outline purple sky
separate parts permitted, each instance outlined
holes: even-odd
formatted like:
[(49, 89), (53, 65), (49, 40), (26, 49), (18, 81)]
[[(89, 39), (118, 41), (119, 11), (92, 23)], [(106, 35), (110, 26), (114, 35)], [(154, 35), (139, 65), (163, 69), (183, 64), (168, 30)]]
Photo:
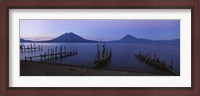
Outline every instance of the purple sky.
[(67, 32), (72, 32), (86, 39), (95, 40), (104, 40), (102, 41), (116, 40), (120, 39), (126, 35), (129, 34), (137, 38), (144, 38), (154, 40), (168, 40), (180, 38), (180, 20), (20, 20), (20, 38), (28, 39), (33, 40), (49, 40)]

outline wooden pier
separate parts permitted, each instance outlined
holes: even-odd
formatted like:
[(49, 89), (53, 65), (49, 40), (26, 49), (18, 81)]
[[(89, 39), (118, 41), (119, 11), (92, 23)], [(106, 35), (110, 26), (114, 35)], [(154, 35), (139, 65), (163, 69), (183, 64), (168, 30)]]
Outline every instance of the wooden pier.
[(33, 44), (26, 45), (26, 46), (22, 44), (20, 46), (20, 52), (31, 52), (42, 51), (43, 50), (43, 46), (41, 45), (37, 45), (33, 43)]
[(25, 56), (25, 61), (32, 61), (33, 58), (40, 58), (40, 61), (46, 61), (60, 58), (63, 59), (61, 58), (66, 57), (76, 55), (78, 54), (78, 50), (73, 49), (72, 51), (67, 52), (66, 50), (66, 46), (64, 46), (64, 53), (62, 50), (62, 45), (60, 48), (60, 52), (57, 52), (57, 47), (56, 45), (55, 49), (48, 49), (48, 51), (43, 53), (43, 54), (38, 55), (40, 56), (28, 56), (30, 57)]
[(143, 62), (147, 63), (148, 64), (152, 65), (162, 70), (167, 71), (175, 75), (178, 75), (173, 68), (173, 60), (171, 60), (171, 66), (169, 66), (166, 64), (166, 60), (160, 61), (160, 59), (156, 57), (156, 55), (155, 53), (153, 59), (150, 54), (151, 53), (143, 54), (142, 55), (141, 50), (139, 54), (135, 54), (135, 57), (142, 61)]
[(110, 61), (112, 54), (111, 47), (110, 49), (110, 53), (107, 46), (107, 49), (105, 43), (103, 46), (102, 44), (103, 49), (102, 47), (102, 54), (100, 53), (101, 49), (100, 51), (101, 48), (98, 47), (101, 47), (101, 45), (97, 45), (97, 54), (94, 61), (94, 65), (92, 67), (102, 66), (103, 65)]

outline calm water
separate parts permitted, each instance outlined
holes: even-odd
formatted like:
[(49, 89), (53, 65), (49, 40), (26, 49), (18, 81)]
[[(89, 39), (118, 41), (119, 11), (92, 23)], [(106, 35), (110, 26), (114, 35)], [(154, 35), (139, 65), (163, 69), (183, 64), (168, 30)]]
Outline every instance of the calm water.
[[(160, 72), (160, 70), (148, 64), (143, 63), (138, 61), (138, 59), (134, 57), (134, 54), (139, 53), (140, 49), (143, 53), (149, 53), (150, 51), (152, 58), (155, 52), (156, 56), (160, 58), (160, 60), (164, 60), (164, 58), (169, 66), (172, 59), (174, 63), (173, 67), (176, 71), (178, 74), (180, 71), (180, 46), (178, 45), (162, 45), (142, 44), (130, 44), (110, 43), (106, 43), (107, 47), (111, 47), (112, 49), (112, 56), (111, 61), (103, 68), (108, 69), (125, 70), (129, 71), (146, 72)], [(78, 49), (78, 55), (71, 56), (69, 57), (64, 57), (63, 59), (51, 60), (47, 62), (54, 62), (62, 64), (66, 64), (82, 66), (89, 66), (93, 65), (94, 60), (97, 53), (97, 49), (96, 47), (97, 43), (36, 43), (36, 45), (43, 45), (43, 51), (37, 52), (28, 52), (20, 53), (20, 59), (23, 60), (25, 59), (25, 56), (35, 56), (39, 55), (44, 52), (45, 52), (49, 49), (55, 48), (55, 46), (58, 46), (58, 53), (61, 45), (66, 45), (67, 49), (67, 51), (70, 51), (74, 49)], [(41, 59), (39, 58), (34, 58), (33, 61), (38, 61)], [(24, 45), (30, 44), (28, 43), (24, 43)]]

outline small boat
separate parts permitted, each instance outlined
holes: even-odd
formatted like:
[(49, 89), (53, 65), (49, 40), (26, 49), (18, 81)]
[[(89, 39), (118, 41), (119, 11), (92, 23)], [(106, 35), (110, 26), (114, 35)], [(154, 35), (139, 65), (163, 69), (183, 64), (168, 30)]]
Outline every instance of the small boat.
[(110, 49), (110, 53), (107, 46), (106, 48), (106, 44), (103, 44), (102, 47), (102, 54), (100, 53), (101, 51), (101, 44), (99, 45), (97, 45), (97, 55), (95, 57), (94, 63), (93, 67), (102, 66), (106, 64), (110, 61), (112, 54), (111, 47)]

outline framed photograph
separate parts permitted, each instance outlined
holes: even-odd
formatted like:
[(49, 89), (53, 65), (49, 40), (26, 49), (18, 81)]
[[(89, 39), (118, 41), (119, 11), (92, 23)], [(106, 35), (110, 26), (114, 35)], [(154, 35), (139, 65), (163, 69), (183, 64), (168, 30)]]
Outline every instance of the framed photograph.
[(115, 0), (107, 1), (106, 0), (100, 1), (74, 1), (70, 0), (66, 1), (18, 1), (16, 2), (12, 1), (1, 1), (1, 79), (1, 94), (6, 95), (46, 95), (50, 94), (57, 95), (109, 95), (113, 96), (120, 95), (149, 96), (167, 96), (171, 95), (176, 96), (200, 96), (199, 87), (199, 37), (199, 0), (176, 0), (172, 1), (166, 0), (160, 1), (150, 0), (136, 1), (138, 0), (129, 1)]

